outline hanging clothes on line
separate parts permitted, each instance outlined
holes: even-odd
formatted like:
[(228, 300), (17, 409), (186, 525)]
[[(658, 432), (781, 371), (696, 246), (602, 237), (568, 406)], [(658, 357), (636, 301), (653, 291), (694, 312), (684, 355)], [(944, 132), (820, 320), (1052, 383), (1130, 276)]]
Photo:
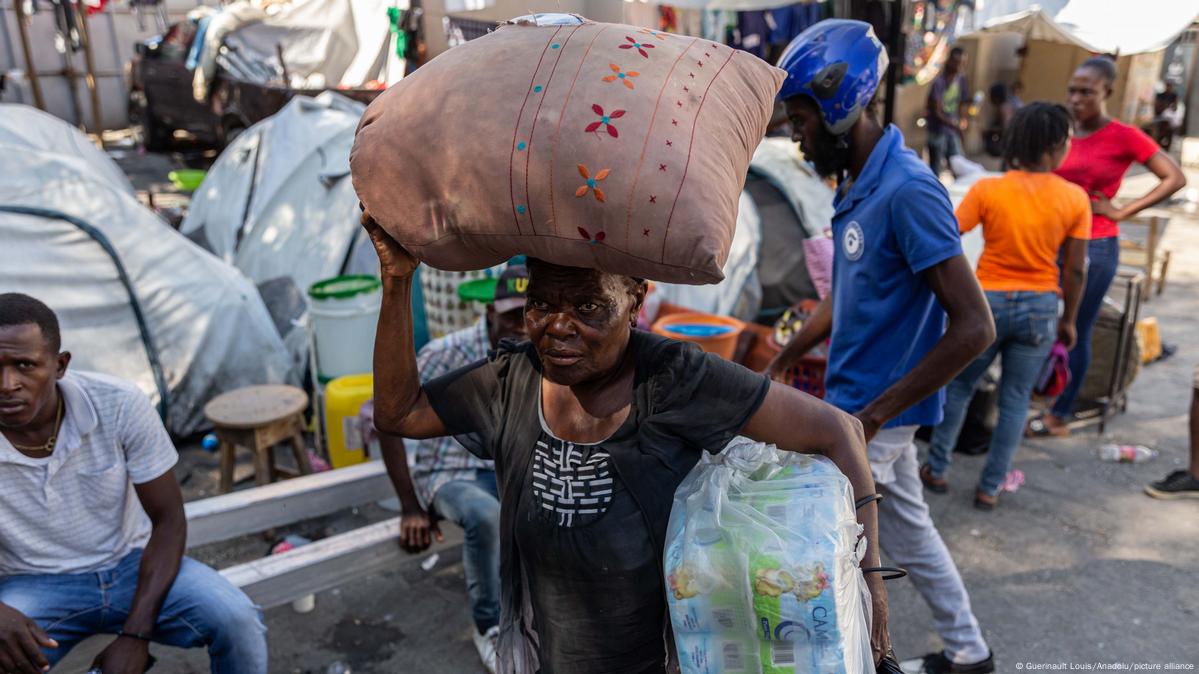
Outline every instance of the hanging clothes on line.
[(703, 10), (702, 31), (702, 38), (725, 44), (732, 44), (737, 25), (737, 16), (736, 12), (725, 10)]
[(773, 20), (769, 11), (743, 11), (737, 13), (736, 31), (731, 46), (759, 57), (765, 59), (770, 44), (769, 39), (773, 29)]
[(772, 63), (776, 63), (783, 52), (793, 39), (809, 27), (832, 15), (831, 2), (818, 2), (798, 3), (768, 11), (773, 26), (769, 38), (770, 47), (767, 51), (767, 60)]
[(659, 5), (659, 15), (658, 30), (663, 32), (678, 33), (679, 21), (677, 10), (669, 5)]
[(76, 17), (76, 10), (71, 0), (51, 0), (55, 19), (56, 28), (68, 49), (73, 52), (77, 52), (83, 47)]

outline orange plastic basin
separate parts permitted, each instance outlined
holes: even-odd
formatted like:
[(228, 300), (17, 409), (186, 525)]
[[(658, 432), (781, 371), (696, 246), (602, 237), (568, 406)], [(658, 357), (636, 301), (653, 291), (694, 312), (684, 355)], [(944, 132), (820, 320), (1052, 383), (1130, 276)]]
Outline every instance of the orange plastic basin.
[(743, 323), (730, 317), (693, 312), (670, 314), (659, 319), (653, 326), (653, 332), (670, 338), (696, 343), (705, 351), (731, 360), (734, 356), (739, 335), (744, 328)]

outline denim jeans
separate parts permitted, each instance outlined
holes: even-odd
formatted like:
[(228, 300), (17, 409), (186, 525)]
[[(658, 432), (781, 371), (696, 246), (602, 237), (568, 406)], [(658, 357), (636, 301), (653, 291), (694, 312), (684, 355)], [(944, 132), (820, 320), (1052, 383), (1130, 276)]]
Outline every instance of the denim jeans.
[(472, 616), (481, 635), (500, 622), (500, 543), (499, 531), (500, 509), (495, 471), (478, 470), (476, 480), (451, 481), (439, 488), (433, 499), (434, 509), (438, 514), (460, 526), (464, 532), (463, 564)]
[[(260, 611), (245, 594), (213, 569), (184, 556), (177, 576), (164, 601), (153, 634), (154, 642), (184, 648), (207, 646), (213, 674), (265, 674), (268, 670), (266, 631)], [(142, 550), (136, 550), (125, 557), (114, 568), (94, 573), (8, 576), (0, 578), (0, 601), (32, 619), (59, 644), (57, 649), (43, 649), (52, 666), (81, 641), (95, 634), (116, 634), (124, 625), (136, 591)]]
[(987, 460), (978, 484), (978, 489), (994, 496), (1007, 473), (1022, 436), (1032, 390), (1056, 338), (1058, 298), (1054, 292), (988, 292), (986, 296), (994, 318), (997, 336), (993, 344), (947, 386), (944, 419), (934, 430), (930, 443), (928, 463), (933, 476), (941, 477), (946, 473), (976, 384), (998, 355), (1002, 360), (1002, 373), (999, 385), (999, 417), (991, 439)]
[(951, 157), (962, 154), (962, 143), (960, 135), (952, 128), (943, 128), (935, 131), (930, 131), (928, 137), (929, 164), (934, 173), (939, 175), (942, 169), (942, 164), (947, 163)]
[(1088, 245), (1087, 278), (1076, 321), (1077, 342), (1069, 357), (1069, 367), (1071, 374), (1071, 381), (1054, 403), (1052, 415), (1068, 420), (1088, 370), (1091, 358), (1091, 338), (1093, 329), (1105, 296), (1115, 276), (1119, 261), (1119, 249), (1118, 236), (1091, 240)]

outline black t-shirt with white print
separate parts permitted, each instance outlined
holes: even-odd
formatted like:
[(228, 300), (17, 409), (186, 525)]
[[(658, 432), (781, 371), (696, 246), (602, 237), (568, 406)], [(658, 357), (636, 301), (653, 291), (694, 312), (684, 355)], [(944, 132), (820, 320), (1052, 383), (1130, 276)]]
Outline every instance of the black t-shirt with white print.
[[(662, 631), (665, 612), (661, 577), (646, 523), (632, 496), (611, 466), (611, 458), (601, 444), (581, 445), (554, 438), (543, 426), (516, 518), (516, 541), (529, 583), (528, 590), (540, 639), (541, 674), (591, 674), (663, 672), (664, 655)], [(614, 635), (620, 635), (620, 649), (612, 649)]]
[(594, 445), (580, 445), (553, 438), (540, 414), (541, 365), (531, 344), (503, 343), (492, 357), (427, 383), (422, 388), (447, 430), (478, 456), (495, 460), (501, 493), (501, 568), (504, 587), (500, 642), (506, 656), (515, 660), (517, 674), (646, 674), (666, 671), (668, 624), (660, 558), (674, 490), (705, 450), (719, 452), (741, 429), (765, 399), (770, 379), (687, 344), (634, 330), (628, 345), (637, 365), (629, 419), (608, 439)]

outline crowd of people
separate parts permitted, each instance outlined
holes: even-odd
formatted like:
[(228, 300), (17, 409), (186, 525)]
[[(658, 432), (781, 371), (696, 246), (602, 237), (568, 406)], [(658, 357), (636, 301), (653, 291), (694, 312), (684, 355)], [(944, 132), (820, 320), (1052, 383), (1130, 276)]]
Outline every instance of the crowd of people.
[[(805, 158), (835, 185), (833, 289), (762, 374), (689, 345), (635, 329), (648, 287), (643, 279), (533, 259), (505, 271), (484, 317), (471, 327), (414, 349), (410, 299), (417, 260), (364, 213), (362, 219), (379, 256), (384, 296), (376, 336), (374, 418), (388, 472), (402, 504), (401, 546), (417, 553), (439, 538), (438, 519), (453, 521), (465, 531), (463, 559), (476, 648), (487, 671), (514, 674), (670, 672), (679, 666), (665, 600), (662, 555), (673, 492), (704, 451), (718, 453), (738, 434), (791, 451), (824, 454), (850, 479), (866, 546), (862, 563), (872, 599), (871, 647), (876, 661), (893, 661), (880, 559), (883, 551), (908, 573), (931, 612), (944, 649), (902, 663), (906, 672), (986, 674), (996, 668), (960, 573), (932, 519), (923, 492), (947, 492), (952, 451), (976, 382), (1001, 357), (1000, 415), (973, 501), (982, 511), (993, 508), (1023, 435), (1064, 436), (1090, 358), (1090, 331), (1116, 268), (1118, 223), (1175, 193), (1185, 182), (1179, 166), (1141, 131), (1110, 118), (1104, 109), (1116, 72), (1102, 57), (1085, 62), (1069, 80), (1068, 107), (1039, 101), (1003, 109), (1001, 139), (1004, 174), (976, 182), (956, 211), (935, 171), (961, 150), (966, 94), (963, 51), (954, 49), (928, 100), (930, 168), (880, 116), (875, 99), (888, 59), (868, 23), (828, 19), (798, 36), (778, 63), (788, 75), (778, 96)], [(106, 674), (139, 674), (150, 665), (149, 642), (209, 649), (213, 672), (267, 672), (266, 631), (258, 607), (214, 570), (184, 556), (186, 524), (171, 441), (145, 396), (127, 382), (69, 370), (56, 316), (36, 298), (5, 293), (0, 307), (0, 673), (44, 672), (81, 640), (98, 632), (118, 635), (94, 662)], [(1026, 424), (1033, 386), (1055, 342), (1069, 351), (1073, 379), (1049, 413)], [(1199, 495), (1199, 368), (1191, 419), (1192, 464), (1146, 489), (1161, 499)], [(808, 397), (781, 380), (801, 356), (828, 342), (825, 400)], [(1111, 201), (1133, 162), (1141, 162), (1161, 180), (1146, 196), (1118, 207)], [(975, 271), (962, 252), (961, 234), (981, 225), (986, 246)], [(919, 426), (935, 427), (924, 464), (914, 439)]]

